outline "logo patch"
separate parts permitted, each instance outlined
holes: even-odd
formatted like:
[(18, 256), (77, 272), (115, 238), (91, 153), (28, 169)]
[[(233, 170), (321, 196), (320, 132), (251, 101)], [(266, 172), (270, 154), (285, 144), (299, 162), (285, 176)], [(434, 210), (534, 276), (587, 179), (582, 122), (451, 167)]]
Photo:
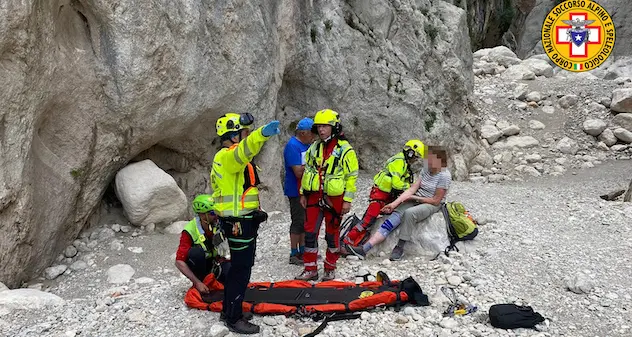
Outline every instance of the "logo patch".
[(615, 42), (615, 26), (609, 13), (600, 5), (592, 1), (567, 0), (554, 7), (548, 14), (543, 23), (542, 30), (542, 45), (547, 55), (557, 66), (568, 71), (581, 72), (593, 70), (603, 63), (611, 55)]

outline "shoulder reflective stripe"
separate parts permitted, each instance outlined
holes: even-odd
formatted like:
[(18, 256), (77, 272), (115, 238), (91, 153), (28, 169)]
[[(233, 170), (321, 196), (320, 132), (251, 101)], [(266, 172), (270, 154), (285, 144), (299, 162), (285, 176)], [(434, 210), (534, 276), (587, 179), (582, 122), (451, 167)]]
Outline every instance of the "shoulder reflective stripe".
[(254, 239), (255, 238), (247, 239), (242, 239), (232, 238), (228, 238), (229, 241), (241, 243), (249, 243), (253, 241)]
[(218, 178), (222, 179), (223, 177), (214, 167), (212, 170), (213, 174), (217, 176)]
[(199, 215), (196, 215), (195, 218), (196, 224), (198, 231), (202, 236), (203, 234), (204, 236), (205, 232), (201, 224), (201, 221)]
[(347, 174), (347, 176), (358, 176), (359, 172), (356, 170), (357, 171), (352, 171)]
[(235, 161), (240, 165), (243, 165), (244, 163), (240, 157), (239, 155), (239, 151), (238, 150), (234, 150), (233, 153)]
[(347, 190), (344, 194), (344, 198), (347, 198), (354, 199), (355, 193), (353, 192), (347, 192)]
[(392, 172), (391, 175), (394, 176), (401, 177), (402, 175), (401, 173), (397, 172)]
[(252, 152), (248, 145), (248, 139), (246, 138), (243, 142), (242, 140), (243, 145), (244, 153), (246, 156), (246, 157), (250, 157), (252, 156)]

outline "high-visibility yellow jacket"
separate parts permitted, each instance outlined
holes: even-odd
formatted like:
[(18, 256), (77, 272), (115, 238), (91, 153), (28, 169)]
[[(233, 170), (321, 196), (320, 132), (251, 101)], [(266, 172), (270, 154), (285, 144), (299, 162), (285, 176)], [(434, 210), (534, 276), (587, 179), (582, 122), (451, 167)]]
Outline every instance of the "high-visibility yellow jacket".
[(326, 161), (323, 160), (324, 142), (318, 140), (312, 144), (306, 153), (306, 161), (305, 168), (301, 183), (301, 195), (305, 192), (313, 192), (322, 190), (327, 196), (338, 196), (343, 195), (343, 201), (352, 202), (355, 196), (356, 188), (355, 184), (358, 176), (358, 163), (355, 151), (347, 141), (343, 140), (338, 140), (331, 154)]
[(264, 136), (261, 131), (262, 127), (255, 130), (239, 143), (234, 145), (229, 148), (223, 148), (215, 155), (210, 176), (211, 186), (213, 190), (212, 198), (215, 204), (217, 214), (221, 217), (241, 217), (259, 209), (259, 198), (257, 186), (259, 183), (259, 179), (256, 167), (250, 163), (254, 157), (258, 154), (265, 143), (270, 138)]
[(375, 175), (373, 180), (375, 185), (383, 192), (390, 193), (394, 190), (398, 191), (399, 194), (409, 188), (414, 178), (409, 169), (409, 166), (402, 151), (388, 159), (383, 169)]
[(218, 253), (215, 247), (211, 245), (209, 248), (205, 243), (206, 239), (204, 234), (204, 230), (201, 226), (198, 219), (194, 217), (183, 229), (191, 236), (194, 245), (199, 245), (203, 248), (205, 252), (206, 258), (217, 257)]

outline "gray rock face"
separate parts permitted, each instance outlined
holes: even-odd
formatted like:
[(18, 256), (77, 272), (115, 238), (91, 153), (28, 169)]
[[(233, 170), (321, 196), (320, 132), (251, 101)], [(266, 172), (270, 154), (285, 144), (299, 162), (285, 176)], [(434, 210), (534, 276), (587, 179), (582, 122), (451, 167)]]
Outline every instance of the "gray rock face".
[[(0, 230), (0, 279), (12, 287), (40, 272), (79, 234), (117, 172), (131, 161), (152, 159), (162, 169), (198, 177), (194, 185), (183, 179), (180, 185), (189, 196), (207, 179), (209, 162), (216, 150), (214, 121), (227, 111), (254, 112), (259, 126), (275, 117), (282, 121), (284, 130), (301, 118), (327, 106), (337, 109), (365, 170), (377, 169), (412, 133), (443, 145), (464, 158), (467, 163), (478, 153), (468, 97), (473, 87), (472, 58), (465, 11), (447, 3), (400, 1), (396, 6), (388, 1), (275, 2), (243, 1), (237, 5), (206, 0), (191, 2), (170, 2), (98, 0), (83, 2), (25, 0), (0, 6), (0, 79), (0, 100), (3, 104), (0, 117), (0, 212)], [(283, 201), (278, 176), (282, 144), (289, 138), (291, 131), (268, 143), (256, 162), (262, 170), (265, 209)]]

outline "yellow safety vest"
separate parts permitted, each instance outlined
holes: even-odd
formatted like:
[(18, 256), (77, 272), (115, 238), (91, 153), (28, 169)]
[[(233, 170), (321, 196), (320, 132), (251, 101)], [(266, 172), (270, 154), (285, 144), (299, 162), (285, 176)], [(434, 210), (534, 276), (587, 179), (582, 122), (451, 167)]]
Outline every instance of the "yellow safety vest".
[(255, 130), (239, 143), (227, 148), (223, 148), (215, 155), (210, 176), (210, 181), (213, 192), (212, 196), (215, 206), (215, 212), (221, 217), (241, 217), (259, 209), (259, 198), (257, 186), (259, 182), (257, 168), (249, 162), (259, 153), (264, 144), (269, 138), (262, 135), (261, 128)]
[(313, 192), (322, 190), (327, 196), (337, 196), (344, 195), (343, 199), (348, 202), (352, 202), (354, 198), (356, 190), (355, 184), (358, 176), (358, 163), (355, 151), (347, 141), (343, 140), (338, 140), (331, 154), (327, 160), (323, 161), (324, 142), (319, 140), (312, 144), (306, 153), (306, 160), (305, 169), (301, 183), (301, 195), (304, 191)]
[(214, 257), (218, 255), (217, 251), (214, 245), (210, 251), (205, 244), (206, 238), (204, 234), (204, 230), (201, 225), (200, 221), (197, 217), (188, 222), (184, 229), (191, 237), (193, 241), (194, 245), (199, 245), (203, 248), (205, 252), (206, 258)]
[(409, 188), (413, 180), (413, 176), (409, 170), (409, 166), (402, 151), (388, 159), (383, 169), (375, 175), (373, 180), (375, 185), (382, 191), (390, 194), (393, 190), (404, 191)]

